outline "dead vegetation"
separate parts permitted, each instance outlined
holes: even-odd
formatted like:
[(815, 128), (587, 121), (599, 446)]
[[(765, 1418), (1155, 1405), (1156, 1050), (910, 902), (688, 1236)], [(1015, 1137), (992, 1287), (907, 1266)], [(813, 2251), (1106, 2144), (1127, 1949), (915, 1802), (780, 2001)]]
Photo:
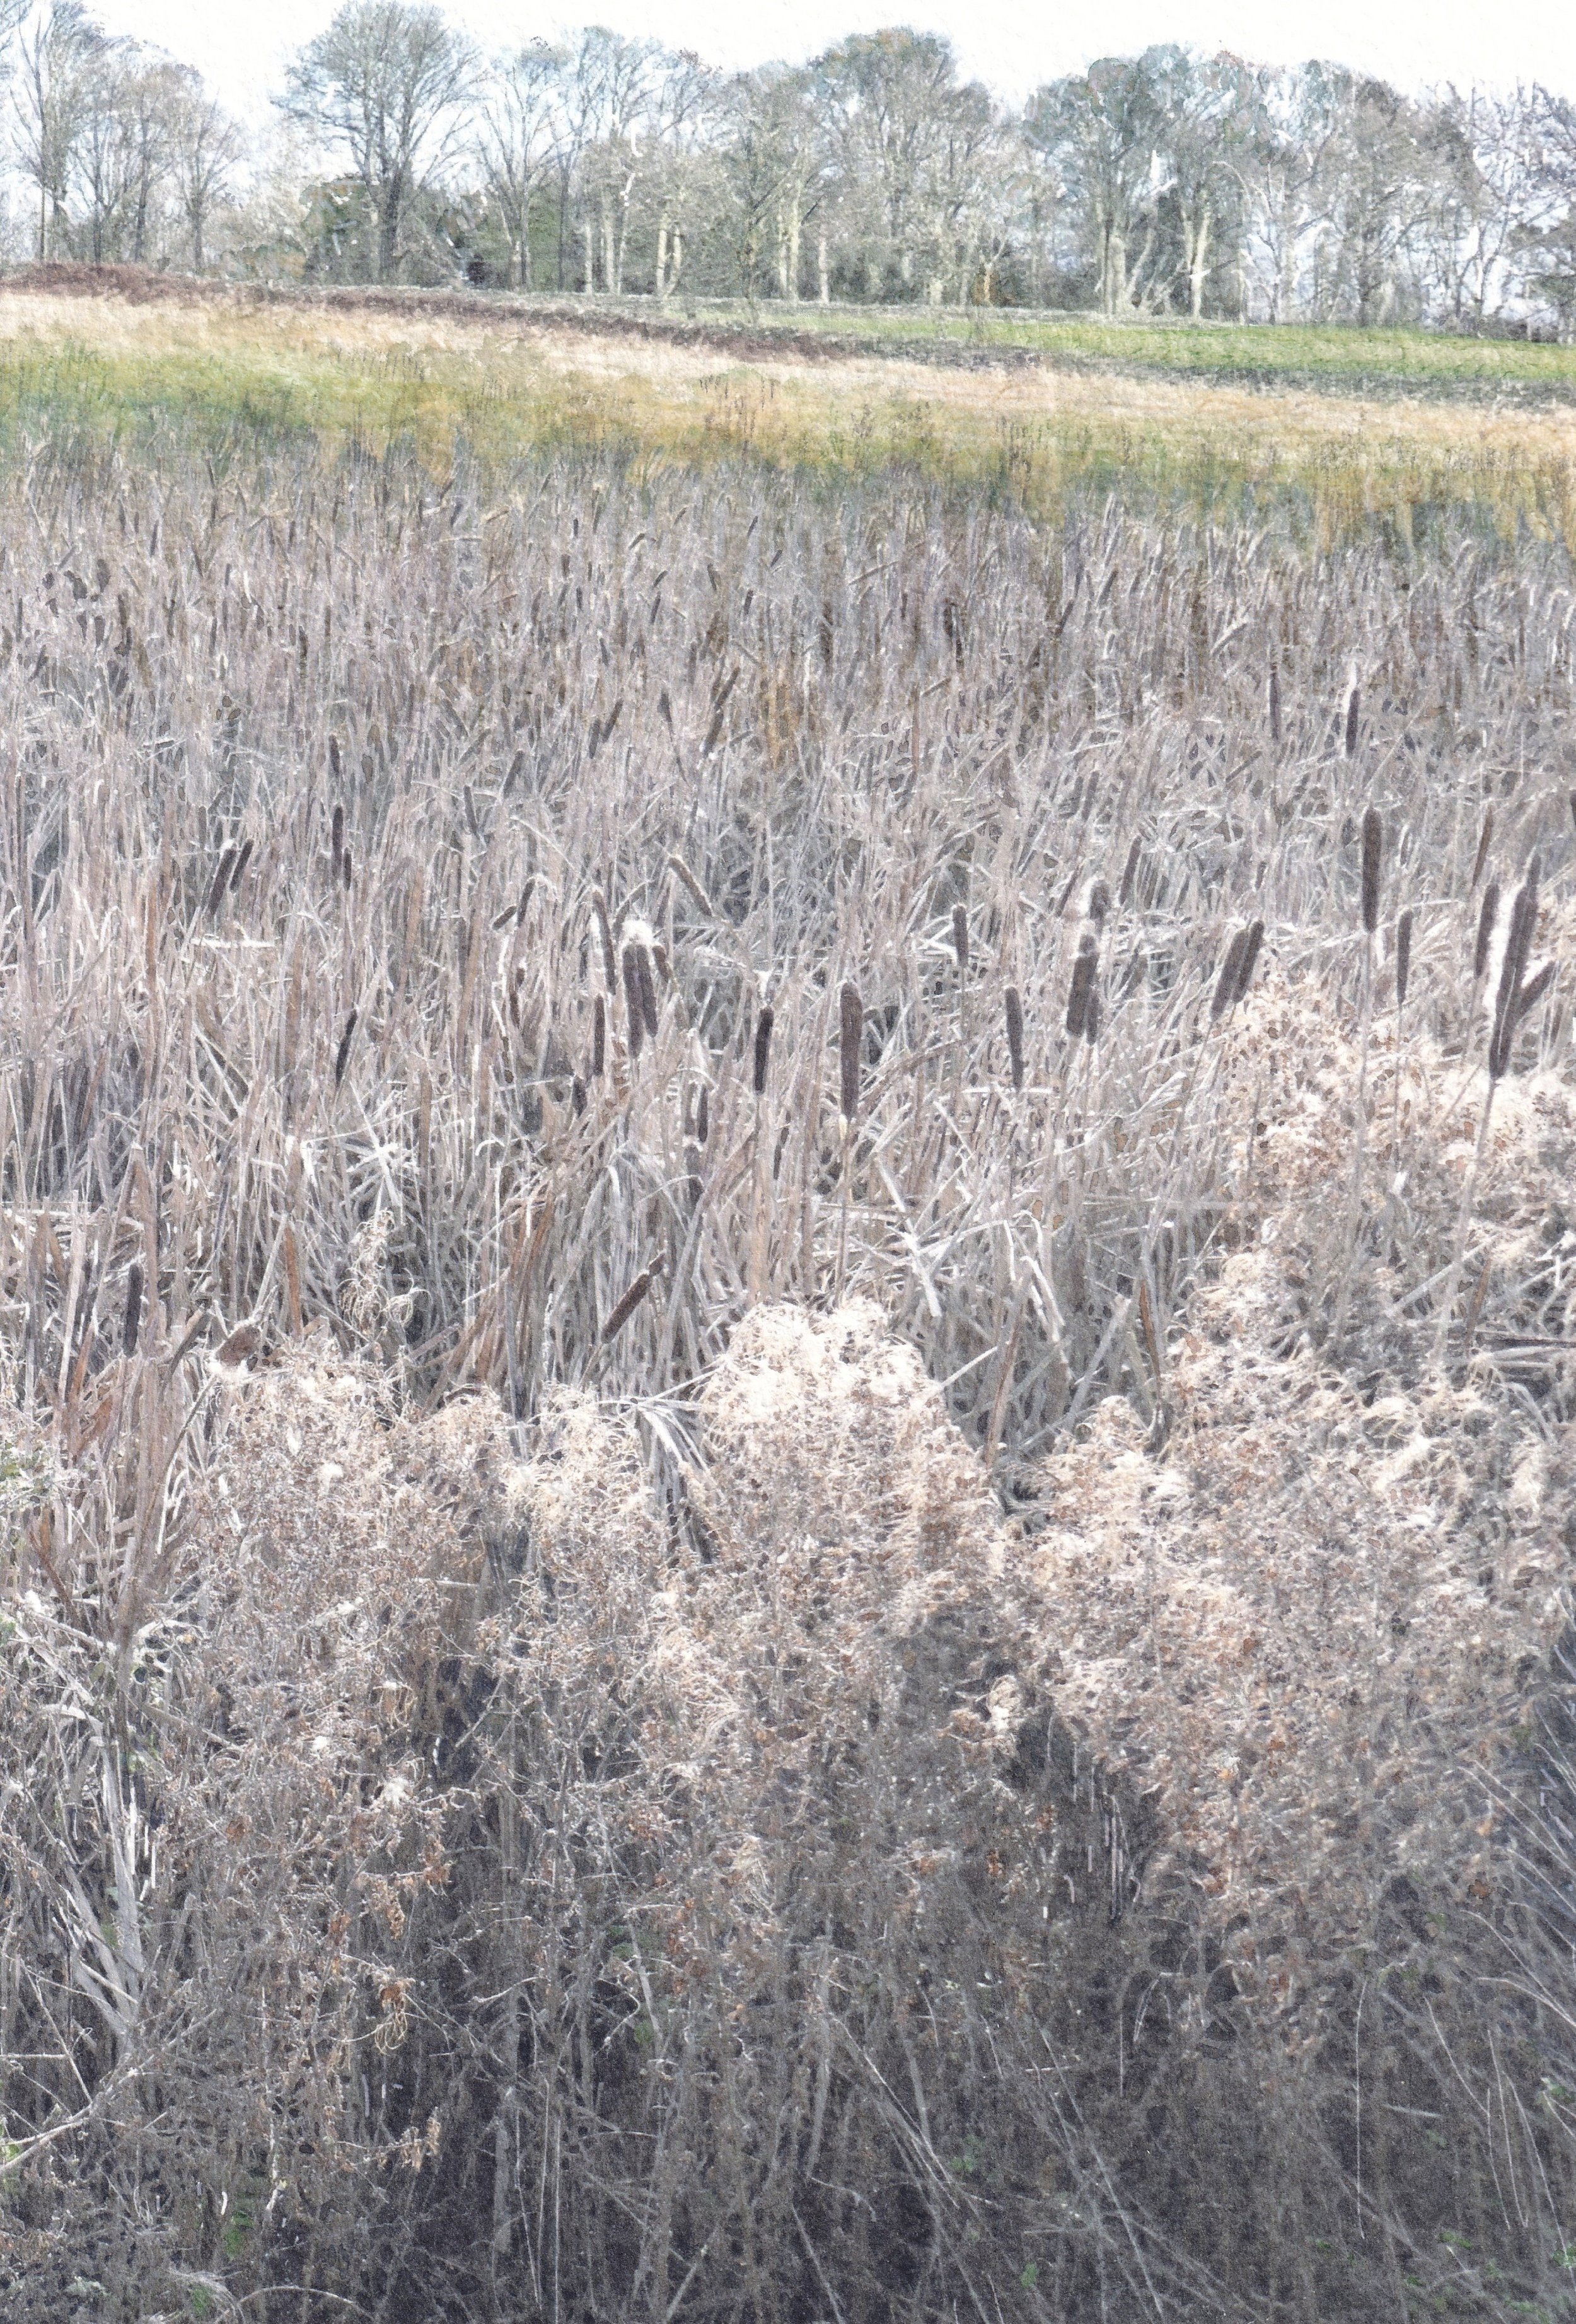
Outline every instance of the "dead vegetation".
[[(0, 1314), (6, 1365), (0, 2280), (14, 2316), (805, 2319), (1563, 2315), (1572, 2236), (1571, 1786), (1560, 1647), (1569, 1617), (1573, 1102), (1569, 1074), (1571, 579), (1562, 553), (1475, 539), (1336, 550), (1089, 510), (1055, 532), (977, 503), (546, 462), (499, 494), (391, 456), (146, 468), (77, 447), (4, 476)], [(1537, 912), (1510, 907), (1535, 850)]]

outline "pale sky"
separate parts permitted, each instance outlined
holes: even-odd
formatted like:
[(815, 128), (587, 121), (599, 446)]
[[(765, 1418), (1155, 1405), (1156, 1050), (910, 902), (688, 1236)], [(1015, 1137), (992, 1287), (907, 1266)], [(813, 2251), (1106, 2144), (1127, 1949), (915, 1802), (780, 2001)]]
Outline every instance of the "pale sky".
[[(1448, 80), (1500, 85), (1533, 78), (1576, 96), (1576, 6), (1571, 0), (1327, 0), (1314, 8), (1286, 0), (1105, 0), (1099, 6), (1054, 10), (1002, 0), (758, 0), (745, 8), (709, 0), (589, 0), (584, 9), (539, 8), (518, 0), (453, 0), (447, 12), (487, 46), (501, 46), (588, 21), (696, 51), (721, 67), (739, 69), (774, 60), (801, 61), (848, 32), (904, 23), (949, 36), (965, 71), (1015, 101), (1044, 80), (1079, 69), (1097, 55), (1129, 53), (1156, 42), (1176, 41), (1207, 50), (1226, 48), (1257, 61), (1295, 62), (1315, 55), (1375, 72), (1407, 88)], [(219, 97), (237, 113), (256, 119), (280, 81), (284, 57), (327, 23), (335, 0), (90, 0), (91, 12), (110, 30), (135, 34), (198, 68)]]

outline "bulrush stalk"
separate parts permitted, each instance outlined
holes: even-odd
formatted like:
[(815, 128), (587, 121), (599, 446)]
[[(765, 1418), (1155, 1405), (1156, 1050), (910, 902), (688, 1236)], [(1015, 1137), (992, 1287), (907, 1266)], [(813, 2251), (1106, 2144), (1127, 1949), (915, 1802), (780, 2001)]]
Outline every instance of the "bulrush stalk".
[[(1332, 1333), (1337, 1350), (1344, 1339), (1351, 1287), (1357, 1269), (1361, 1238), (1368, 1122), (1368, 1078), (1371, 1034), (1376, 942), (1379, 919), (1384, 829), (1378, 809), (1370, 804), (1363, 817), (1360, 839), (1360, 909), (1363, 936), (1359, 1036), (1359, 1066), (1356, 1106), (1355, 1145), (1347, 1228), (1341, 1251), (1341, 1272)], [(1354, 681), (1348, 721), (1349, 756), (1354, 749), (1357, 688)]]
[[(1535, 853), (1512, 905), (1489, 1030), (1486, 1064), (1488, 1078), (1474, 1149), (1458, 1214), (1452, 1258), (1439, 1305), (1433, 1360), (1444, 1365), (1483, 1160), (1487, 1150), (1496, 1093), (1511, 1063), (1516, 1031), (1528, 1001), (1525, 973), (1537, 920), (1541, 864)], [(1481, 932), (1474, 964), (1474, 1001), (1483, 972), (1485, 945)], [(1544, 982), (1533, 981), (1541, 994), (1552, 980), (1553, 963)]]
[(1405, 1004), (1409, 985), (1415, 911), (1409, 907), (1400, 914), (1396, 924), (1395, 944), (1396, 1056), (1393, 1085), (1392, 1155), (1398, 1164), (1399, 1148), (1399, 1108), (1403, 1065), (1405, 1054), (1402, 1037)]

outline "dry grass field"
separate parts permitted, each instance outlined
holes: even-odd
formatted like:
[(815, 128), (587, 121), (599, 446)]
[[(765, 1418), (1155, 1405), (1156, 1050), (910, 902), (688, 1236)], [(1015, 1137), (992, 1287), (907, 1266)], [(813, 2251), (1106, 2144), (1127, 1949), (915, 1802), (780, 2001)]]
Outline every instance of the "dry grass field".
[(0, 304), (0, 2290), (8, 2319), (651, 2324), (1124, 2324), (1140, 2319), (1567, 2319), (1576, 2262), (1576, 1788), (1568, 1648), (1576, 1408), (1572, 427), (1563, 413), (840, 356), (817, 364), (373, 309), (8, 295)]

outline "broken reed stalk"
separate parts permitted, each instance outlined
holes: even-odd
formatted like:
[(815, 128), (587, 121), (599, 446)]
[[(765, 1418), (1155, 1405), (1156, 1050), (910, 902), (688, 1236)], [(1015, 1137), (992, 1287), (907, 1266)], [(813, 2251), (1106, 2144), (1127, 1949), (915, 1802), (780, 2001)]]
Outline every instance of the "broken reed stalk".
[(1396, 1060), (1393, 1082), (1392, 1156), (1394, 1163), (1398, 1167), (1399, 1148), (1399, 1103), (1404, 1049), (1403, 1039), (1404, 1010), (1409, 982), (1415, 911), (1409, 907), (1399, 916), (1396, 925), (1395, 945), (1396, 1018)]
[(625, 997), (628, 1047), (631, 1065), (638, 1060), (643, 1045), (646, 1030), (646, 1014), (635, 945), (626, 944), (622, 956), (622, 977)]
[[(1337, 1350), (1344, 1339), (1350, 1294), (1361, 1236), (1368, 1123), (1368, 1085), (1377, 936), (1379, 917), (1383, 845), (1383, 822), (1377, 808), (1370, 804), (1362, 819), (1360, 847), (1360, 902), (1363, 938), (1359, 1038), (1359, 1067), (1356, 1107), (1355, 1147), (1346, 1233), (1342, 1236), (1341, 1254), (1341, 1272), (1332, 1335)], [(1351, 716), (1349, 713), (1348, 742), (1354, 748)], [(1357, 690), (1354, 683), (1351, 700), (1356, 701)]]
[[(1510, 1065), (1516, 1030), (1534, 995), (1540, 997), (1553, 979), (1553, 963), (1527, 987), (1525, 970), (1536, 926), (1541, 865), (1535, 853), (1513, 903), (1498, 985), (1487, 1052), (1488, 1081), (1472, 1157), (1458, 1213), (1451, 1265), (1440, 1303), (1433, 1360), (1442, 1369), (1467, 1251), (1467, 1243), (1498, 1085)], [(1481, 923), (1475, 963), (1474, 1000), (1477, 992), (1486, 945)]]

